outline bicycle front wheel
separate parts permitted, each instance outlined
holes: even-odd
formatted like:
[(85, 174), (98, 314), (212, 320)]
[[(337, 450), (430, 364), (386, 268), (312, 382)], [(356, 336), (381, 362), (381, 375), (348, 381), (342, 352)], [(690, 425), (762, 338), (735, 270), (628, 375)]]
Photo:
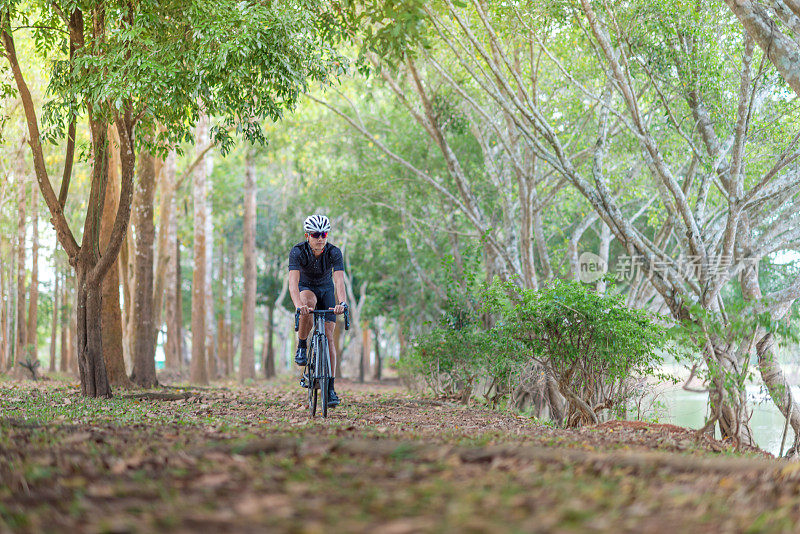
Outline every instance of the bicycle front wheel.
[(322, 406), (322, 417), (327, 419), (330, 381), (330, 375), (328, 355), (328, 346), (326, 337), (322, 337), (319, 346), (319, 353), (318, 364), (320, 379), (320, 394)]
[(311, 348), (308, 361), (307, 371), (309, 379), (309, 383), (308, 400), (310, 417), (315, 417), (317, 407), (318, 395), (318, 391), (317, 370), (319, 358), (318, 344), (315, 336), (311, 344)]
[(316, 412), (318, 395), (318, 390), (315, 383), (315, 379), (312, 377), (310, 380), (310, 385), (308, 389), (308, 401), (310, 416), (313, 418)]
[(327, 418), (328, 407), (329, 383), (329, 378), (325, 377), (320, 378), (320, 391), (322, 414), (322, 418)]

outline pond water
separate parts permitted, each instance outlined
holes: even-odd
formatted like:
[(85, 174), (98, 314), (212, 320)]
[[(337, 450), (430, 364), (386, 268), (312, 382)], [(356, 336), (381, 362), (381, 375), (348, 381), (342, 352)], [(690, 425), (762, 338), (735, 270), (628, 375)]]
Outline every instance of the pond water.
[[(690, 392), (677, 387), (660, 392), (655, 398), (654, 410), (660, 423), (669, 423), (688, 428), (696, 429), (701, 428), (704, 423), (707, 413), (707, 394)], [(751, 424), (755, 439), (759, 447), (775, 455), (779, 453), (785, 423), (785, 419), (769, 397), (759, 386), (749, 385), (747, 389), (748, 397), (752, 400), (753, 412)], [(785, 449), (793, 440), (793, 434), (791, 426), (788, 431)], [(800, 387), (794, 386), (791, 390), (797, 399), (800, 394)]]

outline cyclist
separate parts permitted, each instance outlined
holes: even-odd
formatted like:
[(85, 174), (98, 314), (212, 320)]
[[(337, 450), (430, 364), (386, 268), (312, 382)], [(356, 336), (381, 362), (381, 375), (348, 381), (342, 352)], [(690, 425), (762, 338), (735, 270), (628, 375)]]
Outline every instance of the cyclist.
[(336, 319), (335, 315), (344, 313), (346, 306), (346, 293), (344, 279), (343, 255), (339, 248), (327, 242), (328, 234), (331, 227), (329, 219), (323, 215), (315, 214), (306, 218), (304, 222), (305, 240), (292, 248), (289, 254), (289, 273), (288, 286), (291, 299), (300, 313), (300, 320), (298, 334), (298, 346), (295, 357), (295, 363), (301, 367), (307, 365), (307, 338), (313, 326), (313, 320), (309, 312), (313, 310), (333, 310), (325, 316), (325, 332), (328, 339), (331, 364), (331, 376), (327, 406), (337, 406), (340, 401), (334, 389), (334, 381), (337, 357), (333, 336)]

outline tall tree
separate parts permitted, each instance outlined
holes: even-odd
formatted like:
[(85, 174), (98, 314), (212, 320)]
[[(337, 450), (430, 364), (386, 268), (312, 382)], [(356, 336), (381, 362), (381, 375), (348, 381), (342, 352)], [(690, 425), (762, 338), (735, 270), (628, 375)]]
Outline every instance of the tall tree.
[[(207, 366), (206, 341), (206, 308), (210, 303), (206, 303), (206, 274), (207, 262), (206, 258), (207, 206), (207, 167), (201, 164), (194, 170), (192, 187), (194, 211), (193, 221), (194, 235), (194, 245), (193, 249), (194, 263), (192, 286), (191, 319), (192, 343), (192, 353), (190, 367), (190, 381), (197, 384), (207, 384), (209, 379)], [(196, 151), (202, 150), (208, 142), (208, 122), (207, 115), (203, 114), (197, 124)]]
[[(76, 301), (80, 372), (83, 395), (110, 397), (111, 392), (102, 358), (101, 329), (100, 283), (117, 254), (127, 223), (133, 172), (123, 172), (122, 198), (110, 245), (100, 258), (98, 238), (108, 164), (105, 124), (98, 114), (97, 102), (86, 102), (92, 134), (92, 154), (93, 158), (92, 183), (82, 244), (78, 245), (64, 215), (64, 211), (72, 165), (75, 129), (74, 116), (68, 119), (67, 153), (60, 195), (56, 196), (47, 171), (41, 143), (37, 113), (17, 56), (11, 21), (16, 14), (10, 6), (4, 6), (0, 12), (0, 27), (5, 55), (9, 62), (25, 113), (37, 181), (52, 217), (58, 238), (76, 269), (78, 280), (78, 293)], [(87, 40), (85, 33), (83, 13), (77, 9), (67, 11), (69, 17), (62, 17), (68, 28), (70, 59), (87, 44), (87, 54), (96, 56), (105, 51), (101, 45), (106, 40), (105, 10), (95, 8), (92, 14), (92, 28)], [(128, 171), (132, 171), (133, 165), (127, 156), (133, 154), (132, 138), (133, 126), (132, 106), (128, 105), (119, 121), (124, 139), (123, 161), (128, 160)], [(96, 67), (85, 72), (97, 72)]]
[[(107, 370), (109, 382), (112, 386), (130, 388), (132, 384), (126, 371), (123, 344), (123, 327), (120, 303), (120, 270), (118, 265), (121, 260), (121, 255), (115, 261), (102, 281), (102, 336), (103, 358)], [(109, 141), (109, 165), (104, 208), (100, 228), (99, 245), (104, 248), (108, 246), (118, 208), (120, 181), (119, 171), (120, 167), (119, 140), (115, 127), (108, 127)]]
[(255, 314), (257, 277), (255, 251), (256, 206), (255, 169), (254, 155), (252, 150), (248, 150), (246, 155), (244, 201), (244, 230), (243, 247), (244, 287), (241, 329), (241, 351), (239, 371), (239, 382), (255, 378), (254, 358), (255, 346)]
[(134, 270), (132, 263), (134, 252), (133, 237), (131, 232), (127, 232), (126, 236), (123, 240), (117, 262), (118, 268), (118, 275), (121, 286), (122, 299), (121, 308), (121, 312), (123, 359), (132, 369), (132, 359), (133, 347), (135, 343), (135, 322), (133, 318), (134, 303), (133, 299), (135, 283)]
[(155, 357), (156, 331), (154, 323), (153, 297), (154, 283), (154, 250), (155, 232), (153, 208), (156, 180), (156, 158), (148, 149), (140, 151), (138, 166), (138, 178), (134, 195), (134, 222), (136, 231), (135, 242), (135, 277), (136, 283), (134, 299), (135, 313), (135, 342), (133, 356), (133, 368), (131, 380), (141, 387), (151, 387), (157, 384), (155, 369)]
[[(215, 308), (213, 272), (215, 232), (214, 222), (212, 214), (214, 209), (210, 193), (211, 188), (209, 182), (214, 166), (214, 159), (208, 155), (203, 158), (201, 165), (205, 167), (205, 181), (206, 185), (205, 210), (205, 282), (203, 286), (206, 293), (205, 298), (205, 310), (206, 316), (205, 327), (206, 360), (208, 379), (216, 379), (219, 375), (219, 365), (217, 339), (215, 335), (214, 308)], [(210, 141), (210, 131), (206, 138)]]
[[(10, 296), (7, 290), (6, 275), (6, 268), (5, 261), (0, 267), (0, 372), (5, 371), (6, 361), (9, 357), (10, 344), (9, 340), (10, 336), (8, 319), (9, 315), (9, 310)], [(5, 241), (4, 237), (0, 236), (0, 257), (5, 257)]]
[[(210, 3), (200, 0), (183, 0), (167, 5), (141, 4), (101, 0), (83, 7), (67, 2), (37, 0), (24, 7), (7, 2), (0, 7), (0, 27), (4, 56), (8, 61), (24, 109), (38, 185), (47, 205), (59, 240), (77, 273), (76, 324), (77, 352), (83, 395), (106, 397), (112, 395), (102, 357), (101, 304), (101, 282), (118, 255), (129, 220), (138, 140), (155, 134), (155, 123), (164, 124), (174, 141), (187, 135), (201, 105), (233, 126), (243, 117), (248, 117), (241, 129), (245, 138), (264, 140), (260, 126), (249, 118), (279, 117), (284, 109), (293, 106), (309, 79), (326, 79), (332, 63), (327, 43), (334, 35), (331, 17), (298, 3), (245, 5), (229, 0)], [(61, 191), (56, 197), (45, 163), (37, 113), (15, 48), (14, 35), (24, 17), (23, 26), (36, 28), (39, 45), (56, 56), (69, 49), (69, 58), (59, 56), (49, 90), (59, 97), (51, 108), (54, 125), (67, 125), (67, 143)], [(90, 126), (92, 141), (91, 184), (81, 244), (77, 242), (64, 214), (74, 153), (75, 122), (84, 112)], [(108, 247), (101, 252), (98, 241), (108, 167), (106, 126), (110, 122), (116, 123), (121, 145), (121, 184), (118, 210)], [(220, 130), (224, 146), (229, 148), (233, 138)]]
[(232, 295), (234, 264), (231, 258), (230, 249), (228, 245), (227, 250), (228, 251), (225, 272), (225, 290), (223, 296), (223, 331), (222, 335), (224, 339), (223, 345), (225, 350), (224, 354), (230, 374), (235, 373), (234, 362), (233, 331), (232, 316)]
[(386, 333), (380, 329), (376, 322), (372, 330), (374, 342), (375, 362), (372, 379), (379, 382), (382, 380), (383, 364), (380, 350), (381, 336)]
[(56, 346), (58, 325), (60, 289), (59, 285), (60, 281), (60, 274), (56, 268), (55, 270), (53, 296), (53, 306), (51, 326), (50, 349), (50, 356), (48, 370), (51, 374), (56, 371)]
[(9, 367), (16, 365), (16, 361), (24, 361), (24, 356), (26, 352), (27, 326), (25, 313), (26, 277), (25, 261), (26, 253), (26, 206), (27, 202), (26, 187), (26, 181), (23, 176), (22, 165), (18, 160), (17, 165), (17, 194), (18, 210), (16, 244), (16, 260), (17, 264), (16, 283), (17, 302), (15, 323), (16, 327), (16, 334), (14, 356), (8, 362)]
[(70, 291), (68, 286), (69, 280), (68, 274), (64, 273), (64, 277), (62, 285), (62, 300), (61, 307), (59, 311), (60, 317), (60, 328), (61, 332), (60, 341), (59, 364), (58, 370), (61, 374), (65, 374), (69, 372), (70, 337), (69, 333), (71, 312), (70, 314)]
[(172, 221), (175, 217), (174, 211), (175, 207), (176, 165), (176, 152), (172, 149), (164, 162), (160, 180), (161, 190), (159, 204), (159, 219), (155, 266), (153, 293), (153, 316), (154, 340), (157, 339), (158, 332), (162, 329), (164, 316), (163, 311), (167, 280), (167, 274), (175, 249), (174, 241), (171, 241)]
[(228, 262), (225, 253), (226, 243), (224, 239), (220, 239), (218, 245), (218, 254), (217, 275), (215, 287), (217, 288), (217, 301), (219, 304), (215, 314), (217, 348), (219, 363), (219, 375), (222, 377), (227, 377), (231, 375), (233, 371), (227, 358), (227, 353), (224, 329), (224, 306), (227, 288), (226, 289), (225, 276), (226, 266)]
[(264, 339), (262, 351), (262, 368), (264, 372), (264, 377), (268, 379), (276, 376), (274, 341), (274, 319), (275, 305), (271, 301), (266, 307), (266, 312), (264, 334)]
[(27, 322), (27, 332), (26, 337), (28, 350), (27, 355), (35, 362), (38, 358), (38, 336), (37, 332), (38, 320), (39, 283), (38, 274), (39, 239), (38, 224), (38, 192), (33, 187), (31, 190), (31, 212), (30, 223), (32, 231), (31, 246), (31, 273), (29, 293), (29, 304)]
[(167, 268), (165, 275), (165, 312), (167, 328), (167, 339), (165, 349), (165, 368), (172, 370), (180, 370), (182, 365), (181, 349), (182, 311), (180, 303), (181, 289), (180, 264), (180, 247), (177, 234), (178, 225), (177, 220), (177, 202), (174, 192), (174, 176), (175, 156), (172, 152), (166, 161), (165, 176), (167, 181), (165, 187), (173, 188), (173, 194), (166, 209), (172, 213), (166, 227), (161, 226), (159, 230), (165, 235), (163, 255), (159, 247), (159, 264), (161, 264), (162, 258), (166, 257)]

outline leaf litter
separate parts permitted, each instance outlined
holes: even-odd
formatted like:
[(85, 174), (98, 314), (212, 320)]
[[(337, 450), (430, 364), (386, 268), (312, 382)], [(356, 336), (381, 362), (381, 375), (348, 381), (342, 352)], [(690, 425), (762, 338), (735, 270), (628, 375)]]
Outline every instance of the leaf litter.
[(246, 387), (176, 388), (119, 395), (109, 400), (84, 399), (72, 384), (0, 382), (0, 532), (80, 531), (85, 532), (200, 532), (237, 531), (320, 532), (333, 528), (342, 532), (399, 532), (677, 532), (791, 532), (800, 527), (800, 467), (755, 450), (737, 454), (730, 445), (676, 426), (616, 421), (577, 430), (556, 429), (517, 414), (457, 404), (414, 394), (394, 385), (340, 383), (344, 401), (326, 420), (309, 418), (300, 388), (285, 380)]

